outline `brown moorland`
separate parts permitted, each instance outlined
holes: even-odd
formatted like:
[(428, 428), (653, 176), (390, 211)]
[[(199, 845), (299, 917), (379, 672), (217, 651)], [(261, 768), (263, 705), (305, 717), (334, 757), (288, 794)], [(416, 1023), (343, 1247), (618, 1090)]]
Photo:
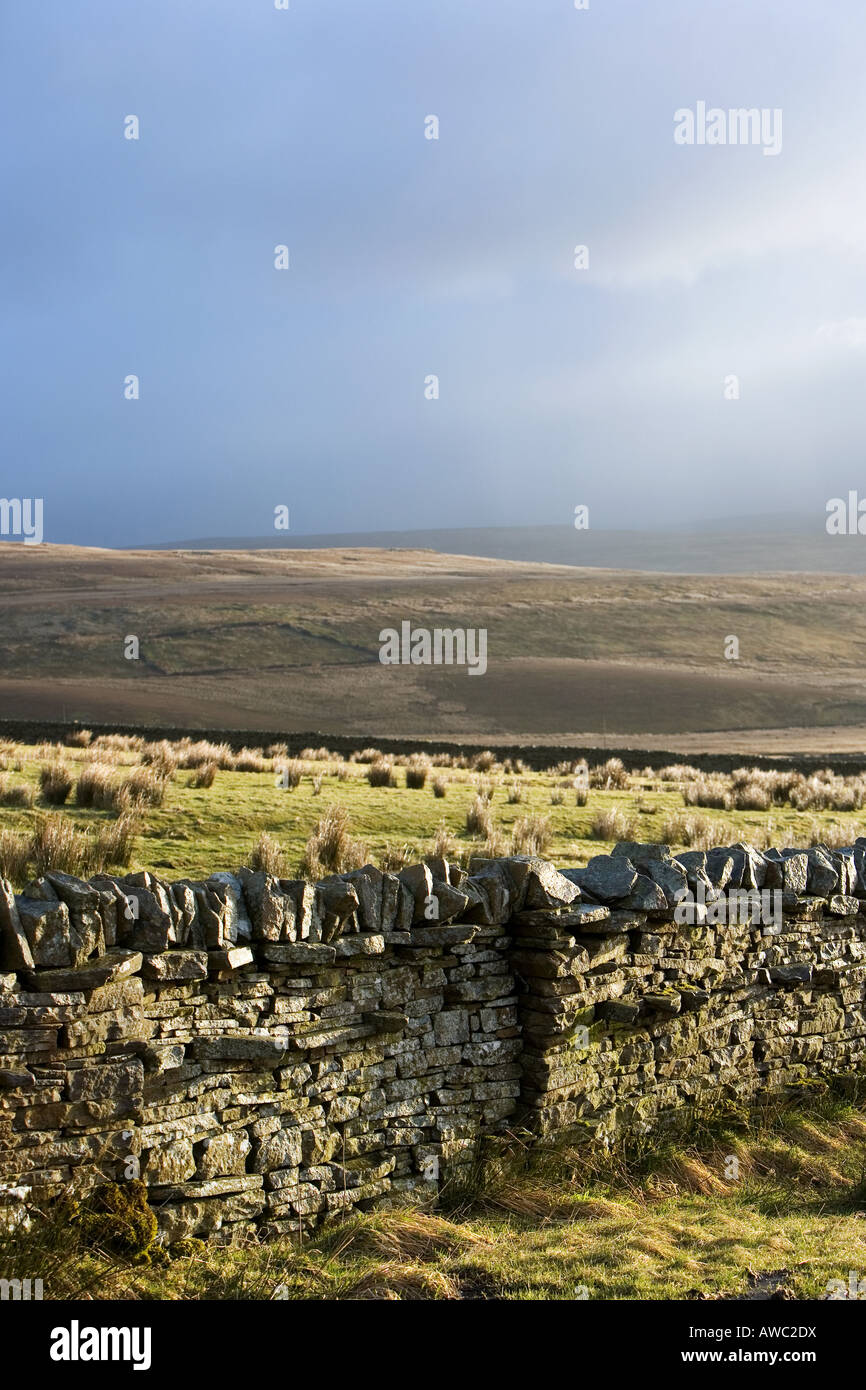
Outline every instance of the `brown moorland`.
[[(552, 744), (571, 740), (690, 750), (734, 747), (745, 752), (860, 751), (866, 741), (866, 577), (825, 574), (697, 575), (634, 572), (496, 560), (407, 549), (125, 551), (2, 543), (0, 547), (0, 717), (185, 725), (191, 728), (265, 728), (506, 742), (512, 738)], [(487, 628), (488, 669), (482, 678), (448, 666), (383, 666), (379, 661), (379, 632), (407, 620), (415, 627)], [(124, 639), (133, 634), (140, 640), (140, 661), (124, 659)], [(730, 634), (739, 638), (740, 660), (726, 661), (723, 648)]]

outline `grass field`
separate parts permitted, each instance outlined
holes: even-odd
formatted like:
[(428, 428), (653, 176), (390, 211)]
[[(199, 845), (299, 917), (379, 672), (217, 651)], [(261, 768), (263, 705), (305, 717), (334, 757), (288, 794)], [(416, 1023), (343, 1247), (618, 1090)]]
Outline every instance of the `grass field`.
[[(366, 861), (393, 869), (435, 852), (465, 863), (473, 853), (538, 852), (564, 865), (582, 863), (621, 840), (664, 841), (676, 849), (748, 841), (758, 846), (813, 843), (850, 844), (863, 830), (866, 787), (860, 779), (790, 779), (801, 808), (787, 800), (766, 802), (772, 788), (785, 790), (784, 774), (707, 779), (683, 765), (628, 774), (616, 760), (588, 769), (573, 763), (538, 772), (482, 754), (475, 767), (452, 765), (470, 759), (447, 759), (438, 767), (423, 759), (373, 760), (373, 750), (358, 750), (367, 761), (345, 760), (318, 748), (295, 760), (253, 749), (236, 756), (213, 745), (147, 745), (143, 739), (110, 739), (87, 746), (3, 744), (0, 748), (0, 869), (20, 887), (33, 870), (22, 847), (41, 829), (66, 825), (77, 832), (64, 867), (87, 871), (86, 852), (104, 837), (121, 821), (132, 837), (128, 858), (109, 856), (91, 867), (150, 869), (165, 877), (202, 876), (249, 862), (263, 834), (280, 852), (283, 875), (297, 874), (316, 826), (337, 808), (346, 815), (344, 859), (325, 868), (347, 868)], [(115, 790), (138, 773), (152, 774), (154, 804), (120, 794), (112, 810), (81, 804), (80, 782), (96, 764)], [(378, 768), (394, 785), (370, 785)], [(201, 768), (210, 766), (211, 786), (199, 786)], [(733, 805), (687, 805), (695, 797)], [(51, 788), (58, 780), (66, 794), (60, 804)], [(49, 770), (54, 776), (46, 791), (39, 789)], [(406, 787), (413, 774), (422, 787)]]

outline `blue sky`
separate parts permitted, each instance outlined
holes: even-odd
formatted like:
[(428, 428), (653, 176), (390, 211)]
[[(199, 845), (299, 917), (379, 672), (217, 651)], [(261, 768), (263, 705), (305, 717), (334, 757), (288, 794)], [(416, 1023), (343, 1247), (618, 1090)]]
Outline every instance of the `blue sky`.
[[(823, 523), (825, 499), (866, 485), (863, 396), (866, 349), (865, 10), (861, 0), (592, 0), (584, 13), (569, 0), (298, 0), (284, 13), (269, 0), (16, 1), (0, 18), (3, 345), (2, 496), (43, 496), (46, 540), (115, 545), (211, 536), (268, 534), (276, 504), (289, 505), (293, 533), (566, 522), (586, 502), (593, 526), (688, 525), (699, 517), (799, 511)], [(755, 146), (676, 146), (673, 112), (703, 100), (710, 106), (782, 108), (783, 148), (774, 158)], [(274, 270), (274, 246), (289, 245), (291, 269)], [(589, 270), (573, 269), (575, 244), (589, 245)], [(123, 399), (127, 374), (140, 376), (141, 399)], [(126, 115), (139, 116), (140, 140), (123, 139)], [(425, 376), (439, 375), (440, 399), (424, 400)], [(423, 138), (428, 114), (440, 118), (439, 141)], [(728, 375), (739, 376), (740, 399), (723, 398)]]

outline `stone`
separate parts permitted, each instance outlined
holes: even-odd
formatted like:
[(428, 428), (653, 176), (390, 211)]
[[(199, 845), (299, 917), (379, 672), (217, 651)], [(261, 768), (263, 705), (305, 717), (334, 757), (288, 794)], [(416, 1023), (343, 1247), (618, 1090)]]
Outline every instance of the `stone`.
[(142, 973), (145, 978), (160, 981), (173, 982), (204, 979), (208, 976), (208, 951), (176, 949), (167, 951), (161, 954), (143, 957)]
[(821, 847), (812, 847), (807, 851), (808, 869), (807, 890), (809, 894), (821, 897), (825, 897), (836, 893), (839, 889), (840, 874), (829, 852)]
[(434, 947), (467, 944), (475, 938), (479, 930), (478, 925), (471, 923), (461, 923), (452, 925), (430, 926), (419, 926), (412, 930), (411, 937), (411, 945), (416, 946)]
[(183, 1044), (167, 1042), (150, 1042), (142, 1051), (142, 1061), (146, 1072), (160, 1074), (179, 1068), (184, 1063), (185, 1049)]
[(290, 880), (280, 879), (279, 883), (282, 891), (294, 901), (294, 936), (290, 938), (299, 942), (306, 941), (317, 942), (321, 940), (321, 930), (316, 908), (316, 898), (314, 886), (301, 880)]
[(177, 1140), (169, 1144), (145, 1151), (142, 1162), (142, 1176), (148, 1185), (173, 1185), (182, 1183), (195, 1175), (196, 1167), (192, 1144), (185, 1140)]
[(466, 920), (487, 926), (496, 925), (503, 925), (510, 919), (512, 895), (507, 876), (499, 870), (489, 867), (478, 873), (470, 876), (462, 885), (461, 890), (469, 899), (467, 906), (464, 910)]
[(252, 938), (252, 925), (248, 915), (241, 881), (236, 875), (226, 872), (219, 872), (211, 875), (205, 883), (222, 905), (223, 937), (218, 944), (223, 945), (226, 941), (234, 943), (248, 943)]
[(682, 1004), (682, 997), (678, 992), (672, 991), (668, 993), (647, 993), (642, 996), (643, 1002), (646, 1008), (671, 1016), (676, 1016), (681, 1012)]
[[(35, 881), (21, 897), (5, 896), (4, 943), (38, 941), (41, 959), (0, 970), (0, 1186), (37, 1205), (72, 1187), (125, 1179), (135, 1155), (165, 1239), (196, 1232), (214, 1241), (307, 1235), (317, 1224), (377, 1200), (412, 1201), (468, 1174), (480, 1136), (518, 1134), (530, 1141), (581, 1127), (600, 1144), (694, 1104), (800, 1087), (866, 1066), (865, 838), (849, 850), (756, 851), (747, 845), (672, 855), (667, 846), (643, 845), (562, 873), (535, 858), (472, 859), (470, 875), (440, 855), (426, 863), (440, 915), (413, 923), (417, 897), (401, 877), (371, 868), (314, 885), (238, 872), (243, 898), (232, 929), (232, 876), (213, 875), (206, 884), (163, 884), (144, 870), (122, 881), (126, 893), (147, 898), (147, 918), (165, 950), (134, 951), (119, 881)], [(781, 892), (782, 920), (678, 923), (668, 898), (685, 884), (710, 904), (726, 874), (732, 890)], [(47, 944), (66, 910), (74, 963), (42, 965), (63, 942)], [(590, 867), (595, 895), (630, 881), (629, 893), (601, 904), (579, 896)], [(82, 961), (102, 926), (108, 944), (112, 920), (125, 941)], [(407, 876), (417, 891), (428, 883), (424, 872)], [(239, 939), (244, 912), (252, 940)], [(379, 912), (380, 930), (363, 929)]]
[(244, 945), (236, 945), (218, 949), (211, 949), (207, 951), (208, 965), (209, 972), (222, 975), (243, 969), (253, 964), (255, 959), (251, 947)]
[(856, 893), (858, 880), (858, 872), (853, 848), (849, 849), (836, 849), (831, 852), (830, 857), (839, 874), (839, 893), (846, 896)]
[(30, 985), (43, 991), (58, 992), (90, 991), (107, 984), (127, 978), (141, 969), (143, 959), (140, 952), (116, 946), (103, 955), (76, 968), (29, 971), (24, 975)]
[(6, 880), (0, 879), (0, 969), (14, 971), (32, 969), (35, 964), (30, 946), (22, 926), (16, 901), (11, 886)]
[(582, 891), (587, 891), (596, 899), (604, 903), (615, 902), (628, 896), (634, 888), (638, 879), (638, 872), (626, 856), (600, 855), (590, 859), (585, 869), (579, 871), (580, 877), (577, 881)]
[(48, 872), (45, 877), (60, 899), (70, 907), (85, 910), (97, 910), (99, 903), (98, 892), (92, 885), (71, 875), (55, 872)]
[(403, 1032), (408, 1027), (409, 1021), (408, 1016), (394, 1011), (377, 1010), (362, 1012), (362, 1021), (365, 1025), (382, 1034), (391, 1034)]
[(280, 1128), (274, 1133), (263, 1139), (256, 1149), (250, 1165), (252, 1170), (257, 1173), (269, 1173), (274, 1170), (299, 1168), (303, 1158), (301, 1132), (298, 1127)]
[(702, 987), (678, 985), (677, 989), (680, 997), (681, 1007), (683, 1012), (695, 1011), (707, 1005), (710, 998), (710, 992)]
[(738, 886), (731, 883), (734, 866), (734, 855), (726, 848), (713, 848), (707, 852), (706, 857), (705, 871), (712, 885), (719, 889), (724, 889), (728, 886)]
[(316, 910), (322, 921), (322, 940), (329, 942), (342, 933), (346, 925), (354, 916), (359, 906), (358, 894), (354, 886), (338, 876), (320, 881), (316, 886)]
[(366, 865), (361, 868), (342, 875), (343, 879), (354, 887), (358, 898), (358, 918), (361, 932), (377, 934), (382, 931), (383, 913), (384, 873), (374, 865)]
[(283, 890), (277, 878), (262, 871), (254, 872), (242, 867), (237, 875), (243, 890), (251, 924), (252, 941), (293, 941), (296, 937), (296, 908), (295, 899)]
[(81, 950), (81, 941), (71, 924), (67, 905), (58, 899), (50, 900), (37, 900), (19, 896), (17, 900), (17, 908), (22, 929), (30, 947), (33, 962), (36, 966), (61, 968), (74, 966)]
[(664, 892), (667, 908), (673, 908), (679, 899), (688, 892), (687, 871), (674, 859), (668, 846), (654, 843), (623, 842), (613, 847), (612, 856), (624, 858), (648, 877)]
[(355, 956), (375, 956), (385, 954), (385, 942), (383, 934), (363, 932), (350, 935), (337, 940), (334, 946), (336, 959), (343, 959)]
[(141, 1096), (143, 1083), (143, 1065), (139, 1059), (130, 1061), (104, 1062), (98, 1066), (76, 1069), (70, 1073), (68, 1084), (68, 1096), (71, 1101), (99, 1101), (121, 1099), (133, 1099)]
[(446, 924), (463, 915), (469, 906), (470, 896), (459, 889), (454, 888), (443, 879), (433, 877), (432, 900), (431, 906), (435, 911), (435, 916), (432, 920), (427, 917), (429, 907), (425, 906), (424, 922)]
[(656, 912), (663, 911), (667, 906), (667, 897), (662, 888), (649, 877), (643, 874), (638, 874), (633, 889), (619, 904), (624, 909), (646, 912)]
[(854, 916), (860, 911), (860, 903), (858, 898), (850, 895), (834, 894), (828, 900), (828, 912), (835, 916)]
[(743, 843), (738, 843), (731, 847), (731, 853), (735, 859), (729, 886), (742, 888), (750, 891), (764, 888), (767, 870), (764, 858), (753, 846)]
[(229, 1131), (220, 1135), (206, 1138), (199, 1144), (196, 1168), (196, 1176), (201, 1179), (210, 1179), (244, 1174), (246, 1170), (246, 1160), (252, 1148), (249, 1137), (245, 1129)]
[(529, 868), (524, 906), (527, 910), (553, 908), (567, 906), (580, 900), (580, 889), (546, 861), (534, 858), (526, 861)]
[(597, 1012), (599, 1016), (613, 1023), (632, 1025), (636, 1024), (641, 1013), (641, 1001), (621, 1000), (606, 1000), (597, 1006)]
[(435, 1037), (437, 1046), (446, 1046), (468, 1042), (470, 1035), (468, 1015), (465, 1010), (442, 1011), (434, 1016), (433, 1023)]
[(293, 943), (276, 943), (268, 941), (260, 943), (257, 947), (257, 953), (261, 960), (268, 963), (280, 965), (298, 965), (313, 969), (320, 969), (333, 965), (336, 958), (336, 950), (333, 946), (305, 941)]
[(433, 878), (430, 868), (426, 863), (408, 866), (400, 870), (398, 875), (399, 881), (406, 886), (412, 895), (415, 907), (412, 924), (426, 921), (425, 910), (429, 899), (433, 892)]
[(791, 849), (781, 850), (783, 871), (783, 889), (787, 892), (801, 896), (806, 894), (809, 869), (809, 859), (807, 853)]
[(803, 984), (808, 984), (812, 981), (813, 966), (808, 963), (771, 967), (769, 971), (770, 979), (774, 984), (792, 985)]

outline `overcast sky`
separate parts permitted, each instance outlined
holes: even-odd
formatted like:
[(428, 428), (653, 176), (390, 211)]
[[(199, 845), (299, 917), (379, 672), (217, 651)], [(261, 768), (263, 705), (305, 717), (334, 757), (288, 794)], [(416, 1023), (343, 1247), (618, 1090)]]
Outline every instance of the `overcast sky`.
[[(46, 540), (114, 545), (273, 531), (274, 506), (289, 506), (292, 533), (569, 522), (577, 503), (589, 505), (591, 526), (626, 527), (762, 512), (824, 514), (825, 499), (866, 485), (866, 83), (866, 6), (858, 0), (591, 0), (588, 12), (565, 0), (293, 0), (285, 13), (270, 0), (9, 1), (0, 18), (3, 348), (0, 496), (44, 497)], [(782, 151), (767, 156), (760, 145), (677, 145), (674, 112), (706, 106), (781, 109)], [(123, 399), (127, 375), (140, 377), (140, 400)], [(289, 246), (290, 269), (274, 269), (276, 245)], [(575, 245), (589, 246), (589, 269), (574, 269)], [(424, 399), (428, 374), (439, 375), (439, 400)], [(124, 138), (126, 116), (138, 116), (140, 139)], [(427, 116), (439, 117), (439, 140), (425, 139)], [(724, 398), (728, 376), (738, 376), (740, 399)]]

